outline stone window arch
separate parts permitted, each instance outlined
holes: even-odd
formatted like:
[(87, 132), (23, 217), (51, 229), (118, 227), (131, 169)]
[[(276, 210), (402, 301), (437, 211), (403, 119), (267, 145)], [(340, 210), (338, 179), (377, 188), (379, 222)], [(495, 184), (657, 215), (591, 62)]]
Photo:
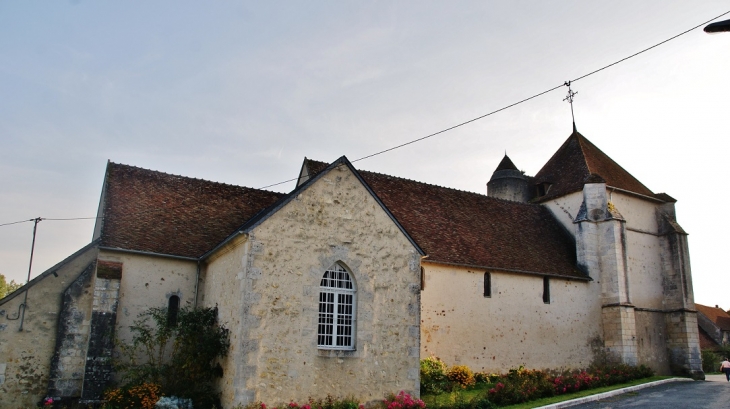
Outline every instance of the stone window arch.
[(356, 298), (356, 285), (349, 272), (340, 263), (336, 263), (325, 272), (320, 282), (318, 328), (318, 348), (323, 349), (355, 350)]

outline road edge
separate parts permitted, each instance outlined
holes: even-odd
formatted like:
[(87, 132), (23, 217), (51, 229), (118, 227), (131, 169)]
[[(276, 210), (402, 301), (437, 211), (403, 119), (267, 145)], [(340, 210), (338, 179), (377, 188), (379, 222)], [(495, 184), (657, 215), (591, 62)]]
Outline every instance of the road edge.
[(579, 398), (574, 399), (538, 407), (533, 409), (559, 409), (566, 408), (615, 396), (643, 389), (649, 387), (661, 385), (666, 383), (687, 381), (694, 382), (694, 380), (690, 378), (670, 378), (619, 389)]

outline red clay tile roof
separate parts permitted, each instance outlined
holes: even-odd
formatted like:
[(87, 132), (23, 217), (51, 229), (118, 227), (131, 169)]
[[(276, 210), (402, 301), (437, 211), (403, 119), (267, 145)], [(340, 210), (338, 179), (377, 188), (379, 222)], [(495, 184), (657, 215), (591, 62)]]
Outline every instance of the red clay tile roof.
[[(412, 238), (428, 255), (427, 261), (554, 275), (577, 278), (588, 278), (576, 266), (576, 250), (573, 240), (546, 208), (540, 205), (519, 203), (492, 198), (479, 194), (451, 189), (367, 171), (359, 171), (361, 176)], [(323, 162), (307, 160), (310, 174), (314, 175), (316, 169), (323, 169)]]
[(722, 331), (730, 331), (730, 315), (726, 312), (720, 308), (707, 306), (695, 303), (695, 306), (698, 312), (702, 313), (718, 326)]
[(104, 217), (101, 233), (101, 246), (197, 258), (221, 242), (252, 217), (281, 198), (283, 194), (173, 175), (110, 162), (107, 169)]
[(605, 180), (607, 185), (639, 194), (653, 197), (654, 193), (579, 133), (575, 130), (566, 141), (534, 177), (534, 182), (538, 184), (546, 182), (553, 184), (545, 195), (535, 200), (541, 201), (564, 195), (573, 192), (582, 190), (584, 184), (587, 177), (592, 174), (597, 174)]

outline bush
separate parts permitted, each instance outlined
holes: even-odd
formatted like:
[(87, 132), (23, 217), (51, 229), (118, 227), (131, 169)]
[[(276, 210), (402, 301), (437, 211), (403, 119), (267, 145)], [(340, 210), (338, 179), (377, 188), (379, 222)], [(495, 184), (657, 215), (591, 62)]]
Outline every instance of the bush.
[(527, 370), (522, 367), (510, 370), (508, 374), (502, 375), (496, 386), (488, 391), (488, 396), (490, 401), (498, 405), (507, 405), (525, 402), (545, 397), (553, 396), (555, 393), (554, 385), (549, 375), (545, 372), (537, 370)]
[(718, 371), (720, 363), (722, 359), (719, 354), (712, 350), (708, 349), (701, 350), (702, 364), (702, 368), (705, 373), (713, 373)]
[(474, 374), (475, 382), (478, 384), (488, 384), (497, 382), (501, 375), (497, 374), (492, 374), (485, 372), (477, 372), (475, 373)]
[(449, 381), (459, 385), (463, 388), (475, 385), (475, 379), (474, 374), (471, 369), (467, 366), (463, 365), (456, 365), (458, 366), (453, 366), (448, 370), (446, 375)]
[[(359, 402), (353, 397), (348, 397), (341, 399), (335, 398), (329, 394), (323, 399), (315, 400), (310, 397), (307, 404), (313, 409), (356, 409), (360, 408)], [(294, 409), (299, 407), (297, 404), (293, 402), (289, 404), (289, 408)], [(301, 407), (304, 408), (305, 405)]]
[(147, 409), (155, 409), (155, 406), (161, 395), (160, 391), (161, 389), (160, 385), (151, 383), (141, 383), (143, 384), (130, 386), (118, 389), (107, 390), (104, 394), (105, 403), (102, 407), (105, 409), (130, 409), (134, 408)]
[(223, 375), (222, 369), (217, 360), (227, 354), (229, 343), (229, 331), (223, 326), (217, 323), (217, 308), (183, 308), (179, 311), (177, 324), (173, 325), (168, 323), (167, 308), (153, 308), (141, 313), (130, 328), (132, 332), (132, 344), (118, 344), (124, 356), (130, 358), (129, 362), (117, 363), (117, 368), (123, 376), (123, 390), (146, 384), (160, 385), (161, 394), (193, 400), (194, 407), (208, 408), (220, 406), (214, 383), (217, 378)]
[(401, 390), (397, 395), (390, 394), (383, 402), (386, 409), (421, 409), (425, 408), (425, 404), (422, 400), (413, 398), (408, 394)]
[(437, 357), (432, 356), (421, 360), (420, 363), (420, 380), (421, 394), (426, 393), (437, 394), (451, 389), (446, 375), (447, 369), (446, 364)]

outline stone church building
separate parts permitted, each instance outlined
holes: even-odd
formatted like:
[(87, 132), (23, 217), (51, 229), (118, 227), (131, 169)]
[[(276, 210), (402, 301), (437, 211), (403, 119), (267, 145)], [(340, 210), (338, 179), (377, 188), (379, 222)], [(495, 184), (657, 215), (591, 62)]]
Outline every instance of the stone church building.
[(344, 156), (330, 164), (305, 158), (295, 190), (283, 194), (184, 177), (109, 162), (92, 242), (0, 301), (0, 408), (30, 407), (46, 397), (95, 401), (114, 376), (109, 358), (114, 354), (113, 338), (129, 340), (132, 321), (149, 307), (218, 306), (219, 321), (231, 330), (231, 346), (219, 385), (224, 408), (259, 400), (274, 404), (333, 394), (372, 402), (400, 389), (419, 394), (419, 358), (437, 355), (449, 364), (465, 364), (478, 371), (501, 372), (519, 366), (547, 369), (582, 368), (600, 359), (649, 365), (661, 374), (677, 373), (703, 378), (686, 232), (677, 223), (673, 197), (651, 191), (575, 130), (535, 176), (523, 175), (506, 155), (488, 182), (487, 196), (356, 169)]

